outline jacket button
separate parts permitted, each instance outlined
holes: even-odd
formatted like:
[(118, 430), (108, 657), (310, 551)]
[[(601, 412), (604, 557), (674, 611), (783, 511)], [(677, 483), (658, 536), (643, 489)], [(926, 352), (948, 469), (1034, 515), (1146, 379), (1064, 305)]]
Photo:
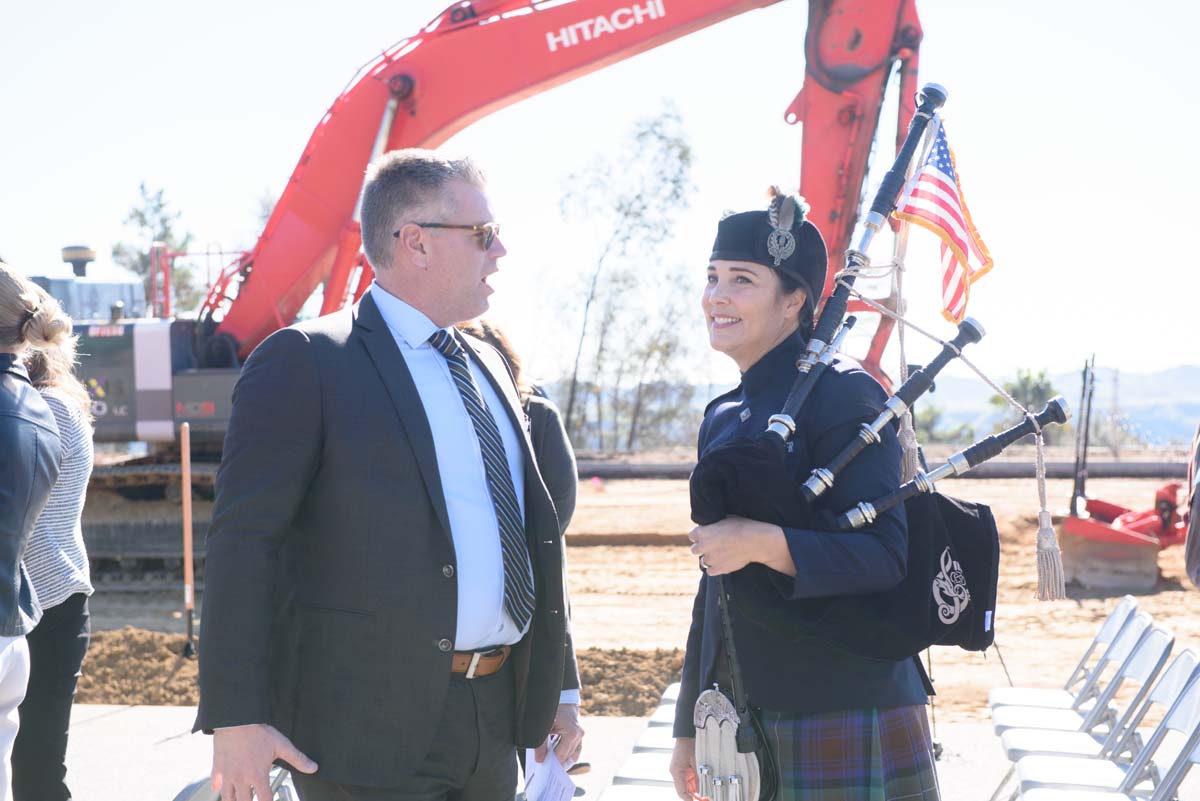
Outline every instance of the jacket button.
[(444, 638), (437, 642), (437, 646), (441, 652), (448, 652), (452, 650), (453, 646), (452, 642), (448, 639)]
[(453, 565), (448, 564), (443, 566), (442, 571), (443, 575), (447, 578), (450, 578), (454, 576), (455, 570)]

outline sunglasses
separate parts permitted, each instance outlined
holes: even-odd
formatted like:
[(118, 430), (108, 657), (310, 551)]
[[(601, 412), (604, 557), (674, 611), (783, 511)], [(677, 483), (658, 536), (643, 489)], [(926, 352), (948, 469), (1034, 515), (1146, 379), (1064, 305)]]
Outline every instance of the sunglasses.
[[(489, 250), (500, 232), (500, 224), (493, 222), (472, 225), (467, 224), (423, 223), (412, 223), (423, 228), (470, 230), (475, 234), (482, 234), (481, 241), (483, 251)], [(393, 232), (393, 236), (398, 239), (401, 232), (398, 230)]]

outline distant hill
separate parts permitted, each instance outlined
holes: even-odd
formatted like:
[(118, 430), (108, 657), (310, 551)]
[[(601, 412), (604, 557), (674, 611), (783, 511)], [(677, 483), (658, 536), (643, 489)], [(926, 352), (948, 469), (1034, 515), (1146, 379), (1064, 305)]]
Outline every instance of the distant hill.
[[(1114, 390), (1118, 410), (1128, 430), (1145, 444), (1156, 447), (1189, 445), (1200, 421), (1200, 366), (1186, 366), (1145, 374), (1120, 372), (1107, 368), (1098, 368), (1093, 408), (1093, 426), (1106, 421), (1113, 409)], [(937, 379), (935, 392), (917, 403), (932, 404), (942, 411), (941, 429), (952, 429), (962, 424), (970, 425), (978, 438), (991, 432), (1004, 413), (989, 402), (993, 390), (977, 379), (942, 375)], [(668, 429), (657, 433), (670, 444), (691, 446), (706, 402), (731, 386), (694, 385), (690, 401), (679, 409)], [(1080, 371), (1051, 374), (1053, 388), (1066, 397), (1073, 419), (1077, 419), (1080, 393)], [(559, 380), (543, 385), (549, 395), (562, 409), (566, 407), (567, 381)], [(1012, 376), (998, 376), (1000, 381), (1012, 380)]]
[[(1106, 420), (1114, 408), (1127, 423), (1130, 431), (1150, 445), (1188, 444), (1200, 423), (1200, 366), (1183, 366), (1152, 373), (1119, 372), (1110, 368), (1097, 368), (1095, 393), (1093, 401), (1093, 421)], [(997, 410), (987, 402), (993, 393), (987, 386), (973, 379), (954, 377), (939, 377), (935, 393), (926, 400), (942, 409), (947, 424), (969, 423), (980, 434), (990, 431), (998, 416)], [(1051, 374), (1052, 386), (1066, 397), (1074, 417), (1079, 411), (1081, 371)]]

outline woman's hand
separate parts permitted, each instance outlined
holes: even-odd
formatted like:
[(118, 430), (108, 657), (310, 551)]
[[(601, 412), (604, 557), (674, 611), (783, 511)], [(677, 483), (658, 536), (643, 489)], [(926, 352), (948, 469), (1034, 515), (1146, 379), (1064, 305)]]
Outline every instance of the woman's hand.
[(682, 801), (691, 801), (692, 793), (698, 792), (698, 787), (695, 758), (695, 738), (676, 738), (669, 766), (669, 771), (673, 779), (676, 792)]
[(752, 562), (758, 562), (788, 575), (795, 575), (796, 571), (783, 531), (779, 526), (730, 515), (717, 523), (695, 527), (688, 535), (692, 543), (691, 552), (700, 557), (701, 565), (713, 577), (735, 572)]

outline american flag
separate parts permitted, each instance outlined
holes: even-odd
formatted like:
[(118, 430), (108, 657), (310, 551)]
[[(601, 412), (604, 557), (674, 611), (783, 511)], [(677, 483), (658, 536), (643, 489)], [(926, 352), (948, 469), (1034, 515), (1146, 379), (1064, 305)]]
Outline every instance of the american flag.
[(969, 296), (969, 286), (992, 268), (992, 258), (974, 226), (961, 192), (953, 153), (948, 144), (940, 116), (935, 116), (933, 143), (920, 169), (909, 179), (894, 213), (896, 217), (932, 231), (941, 239), (943, 314), (949, 320), (958, 324), (964, 317)]

